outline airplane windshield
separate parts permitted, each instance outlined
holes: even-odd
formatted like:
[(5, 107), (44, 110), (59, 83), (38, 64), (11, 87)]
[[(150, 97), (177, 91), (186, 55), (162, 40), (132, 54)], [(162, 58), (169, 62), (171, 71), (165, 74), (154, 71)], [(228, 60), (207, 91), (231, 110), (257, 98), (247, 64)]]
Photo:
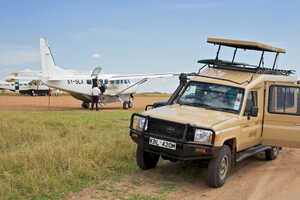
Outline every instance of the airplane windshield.
[(186, 105), (202, 107), (209, 109), (219, 110), (221, 111), (239, 113), (242, 103), (244, 93), (244, 89), (222, 85), (209, 83), (195, 82), (190, 82), (188, 86), (185, 89), (181, 96), (178, 100), (178, 103), (182, 105)]

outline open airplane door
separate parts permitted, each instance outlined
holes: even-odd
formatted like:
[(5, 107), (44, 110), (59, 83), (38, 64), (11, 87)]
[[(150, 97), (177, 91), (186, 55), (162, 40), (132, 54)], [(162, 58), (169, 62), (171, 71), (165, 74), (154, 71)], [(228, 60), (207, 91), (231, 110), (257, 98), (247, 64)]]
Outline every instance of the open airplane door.
[(263, 145), (275, 146), (288, 147), (300, 148), (300, 85), (292, 84), (269, 82), (266, 86), (265, 105), (263, 125), (262, 142)]

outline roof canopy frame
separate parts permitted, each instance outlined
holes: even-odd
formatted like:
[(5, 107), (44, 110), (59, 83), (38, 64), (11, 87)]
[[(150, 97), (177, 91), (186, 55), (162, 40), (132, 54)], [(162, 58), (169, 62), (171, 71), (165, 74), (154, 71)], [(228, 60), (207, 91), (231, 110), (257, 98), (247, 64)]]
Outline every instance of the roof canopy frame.
[(230, 47), (243, 49), (248, 50), (265, 51), (279, 53), (286, 53), (286, 50), (281, 48), (274, 47), (269, 45), (266, 45), (261, 43), (248, 41), (238, 40), (221, 39), (217, 38), (209, 38), (208, 37), (207, 42), (210, 43), (217, 45), (226, 46)]
[(259, 69), (263, 64), (264, 66), (264, 55), (266, 51), (276, 53), (272, 68), (274, 70), (278, 59), (279, 53), (286, 53), (286, 50), (268, 45), (267, 45), (260, 43), (247, 41), (237, 40), (222, 39), (214, 38), (208, 38), (206, 42), (211, 43), (215, 45), (218, 45), (218, 48), (215, 60), (219, 60), (219, 58), (221, 46), (225, 46), (235, 48), (232, 60), (232, 63), (234, 63), (237, 51), (237, 49), (252, 50), (258, 51), (262, 51), (262, 52), (258, 67)]

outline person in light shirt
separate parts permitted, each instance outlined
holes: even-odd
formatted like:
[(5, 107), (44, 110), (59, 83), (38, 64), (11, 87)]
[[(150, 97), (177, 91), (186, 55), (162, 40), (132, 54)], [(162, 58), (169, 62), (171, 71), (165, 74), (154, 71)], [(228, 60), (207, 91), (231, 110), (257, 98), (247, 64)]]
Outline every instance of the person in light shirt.
[(92, 97), (92, 105), (91, 110), (95, 109), (94, 108), (94, 104), (96, 104), (96, 111), (98, 111), (98, 108), (99, 96), (101, 92), (99, 88), (98, 89), (97, 85), (94, 85), (94, 86), (91, 91)]

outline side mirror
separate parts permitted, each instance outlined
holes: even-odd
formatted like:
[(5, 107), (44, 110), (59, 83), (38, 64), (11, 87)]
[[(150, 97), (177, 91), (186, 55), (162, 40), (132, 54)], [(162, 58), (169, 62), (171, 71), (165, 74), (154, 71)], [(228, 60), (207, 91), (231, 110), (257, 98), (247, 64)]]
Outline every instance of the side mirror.
[(258, 114), (258, 107), (252, 107), (251, 110), (250, 115), (256, 117)]

